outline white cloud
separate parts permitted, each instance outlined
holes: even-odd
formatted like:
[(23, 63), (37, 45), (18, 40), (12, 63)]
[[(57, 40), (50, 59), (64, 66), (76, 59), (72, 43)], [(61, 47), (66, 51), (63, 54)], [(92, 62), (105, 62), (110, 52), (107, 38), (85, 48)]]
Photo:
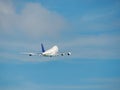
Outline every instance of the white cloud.
[[(19, 53), (22, 52), (23, 52), (31, 48), (35, 50), (40, 50), (40, 46), (41, 40), (45, 39), (46, 35), (49, 39), (49, 37), (57, 37), (62, 29), (66, 26), (66, 22), (64, 18), (64, 17), (53, 11), (51, 11), (42, 6), (40, 3), (26, 3), (22, 9), (18, 12), (18, 7), (15, 7), (15, 6), (12, 0), (0, 0), (0, 38), (1, 36), (0, 41), (3, 43), (0, 43), (1, 49), (0, 53), (1, 53), (0, 57), (6, 60), (15, 60), (30, 61), (34, 61), (33, 58), (23, 57), (25, 58), (20, 57)], [(36, 56), (35, 61), (39, 61), (42, 62), (43, 60), (46, 61), (50, 61), (45, 59), (42, 60), (38, 59), (41, 57), (37, 57)], [(38, 43), (35, 43), (34, 40), (37, 40)], [(38, 46), (39, 44), (38, 48), (35, 48), (37, 44)], [(38, 41), (39, 39), (39, 43)]]
[(22, 13), (21, 15), (21, 19), (20, 23), (22, 24), (19, 24), (21, 28), (21, 29), (25, 30), (25, 32), (29, 33), (34, 36), (45, 35), (50, 35), (48, 34), (52, 35), (50, 34), (54, 35), (57, 34), (59, 30), (63, 28), (65, 24), (64, 19), (59, 15), (57, 13), (51, 12), (44, 8), (39, 4), (34, 4), (30, 3), (28, 4), (27, 4), (25, 8), (21, 13)]
[(6, 32), (7, 28), (9, 33), (11, 31), (13, 31), (10, 29), (14, 29), (11, 27), (13, 27), (14, 23), (14, 16), (15, 18), (14, 8), (11, 2), (6, 1), (6, 2), (4, 1), (0, 1), (0, 29), (2, 34), (3, 34), (2, 31)]
[(21, 34), (21, 36), (25, 35), (26, 37), (26, 35), (30, 37), (31, 38), (39, 38), (44, 35), (51, 36), (57, 36), (56, 33), (57, 35), (60, 31), (60, 30), (64, 28), (66, 24), (66, 22), (63, 17), (58, 14), (55, 12), (50, 11), (45, 8), (40, 4), (36, 3), (26, 3), (24, 7), (24, 8), (21, 9), (19, 13), (16, 12), (18, 8), (13, 5), (12, 2), (8, 2), (0, 1), (0, 25), (1, 33), (10, 34), (12, 35), (10, 36), (17, 34)]
[[(9, 14), (10, 14), (14, 13), (14, 9), (11, 2), (6, 1), (8, 2), (6, 2), (3, 0), (1, 1), (0, 2), (0, 13)], [(9, 4), (8, 5), (8, 3), (9, 3)]]

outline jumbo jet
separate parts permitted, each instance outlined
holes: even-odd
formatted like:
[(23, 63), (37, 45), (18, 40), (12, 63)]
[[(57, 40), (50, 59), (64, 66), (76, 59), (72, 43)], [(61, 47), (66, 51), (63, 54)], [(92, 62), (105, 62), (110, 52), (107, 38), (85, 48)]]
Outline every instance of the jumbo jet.
[(56, 45), (51, 48), (47, 50), (45, 50), (43, 44), (41, 44), (41, 45), (42, 52), (40, 53), (24, 53), (22, 54), (26, 54), (30, 56), (37, 56), (35, 55), (48, 57), (60, 56), (69, 55), (67, 56), (71, 55), (71, 52), (63, 53), (59, 53), (58, 45), (57, 47)]

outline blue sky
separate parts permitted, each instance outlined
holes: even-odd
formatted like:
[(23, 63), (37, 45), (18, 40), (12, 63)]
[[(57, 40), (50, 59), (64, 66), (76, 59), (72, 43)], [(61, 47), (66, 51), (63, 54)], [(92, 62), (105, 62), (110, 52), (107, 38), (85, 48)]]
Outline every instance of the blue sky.
[[(58, 0), (0, 0), (0, 61), (0, 90), (119, 90), (120, 88), (120, 27), (120, 1), (118, 0)], [(40, 47), (40, 43), (44, 43), (46, 50), (54, 45), (58, 45), (61, 52), (68, 51), (72, 52), (71, 56), (47, 58), (38, 56), (34, 57), (30, 57), (25, 55), (21, 55), (20, 52), (41, 51)]]

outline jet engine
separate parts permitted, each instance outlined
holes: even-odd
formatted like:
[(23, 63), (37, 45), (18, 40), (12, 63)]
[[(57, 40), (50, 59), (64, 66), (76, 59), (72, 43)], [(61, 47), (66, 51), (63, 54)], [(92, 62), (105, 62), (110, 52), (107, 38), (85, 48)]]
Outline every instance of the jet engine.
[(29, 56), (35, 56), (35, 54), (33, 53), (28, 53)]
[(66, 53), (61, 53), (61, 56), (64, 56), (65, 54)]
[(68, 52), (67, 54), (68, 56), (71, 55), (71, 52)]
[(29, 56), (32, 56), (32, 54), (29, 54)]

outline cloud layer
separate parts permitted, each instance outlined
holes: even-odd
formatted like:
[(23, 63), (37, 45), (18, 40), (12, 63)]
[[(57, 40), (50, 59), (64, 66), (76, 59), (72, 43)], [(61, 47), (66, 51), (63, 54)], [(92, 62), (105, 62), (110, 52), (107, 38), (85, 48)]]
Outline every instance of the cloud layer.
[(39, 38), (45, 35), (50, 36), (54, 36), (65, 26), (65, 22), (64, 18), (55, 12), (50, 11), (45, 8), (40, 4), (36, 3), (26, 3), (22, 9), (18, 10), (17, 10), (18, 8), (13, 5), (13, 3), (5, 1), (0, 1), (0, 28), (2, 33), (13, 34), (11, 35), (17, 34), (21, 34), (21, 36), (26, 35), (30, 37), (31, 38)]
[[(40, 51), (40, 44), (41, 42), (45, 42), (45, 46), (50, 48), (52, 45), (57, 44), (62, 52), (67, 51), (71, 51), (72, 53), (72, 58), (97, 59), (120, 59), (120, 42), (120, 38), (119, 33), (118, 29), (120, 28), (119, 25), (120, 20), (114, 17), (118, 15), (118, 4), (117, 6), (113, 6), (109, 9), (106, 9), (101, 12), (97, 13), (95, 13), (96, 11), (89, 12), (76, 19), (76, 17), (75, 16), (73, 22), (69, 20), (69, 25), (67, 20), (63, 16), (56, 12), (51, 10), (46, 9), (46, 8), (39, 3), (27, 3), (21, 6), (22, 8), (18, 7), (10, 0), (1, 0), (0, 3), (0, 41), (3, 43), (0, 43), (0, 55), (2, 59), (9, 60), (16, 60), (14, 59), (25, 61), (33, 61), (33, 59), (36, 59), (36, 61), (39, 61), (39, 57), (35, 58), (35, 57), (31, 59), (27, 57), (21, 58), (18, 53), (21, 52), (28, 51), (32, 51), (36, 50)], [(82, 33), (84, 32), (88, 34), (86, 34)], [(118, 32), (116, 35), (117, 30)], [(45, 60), (48, 61), (50, 60)]]

